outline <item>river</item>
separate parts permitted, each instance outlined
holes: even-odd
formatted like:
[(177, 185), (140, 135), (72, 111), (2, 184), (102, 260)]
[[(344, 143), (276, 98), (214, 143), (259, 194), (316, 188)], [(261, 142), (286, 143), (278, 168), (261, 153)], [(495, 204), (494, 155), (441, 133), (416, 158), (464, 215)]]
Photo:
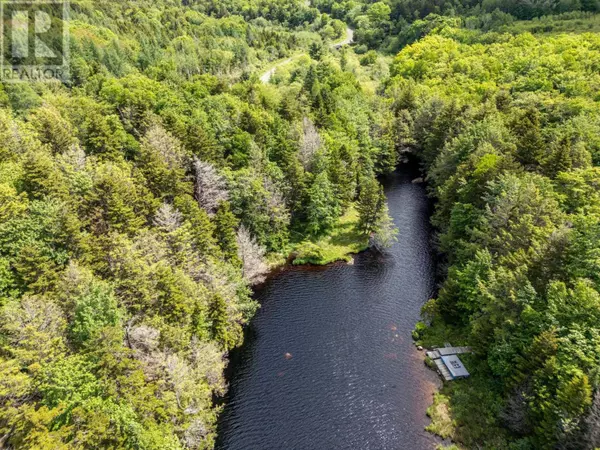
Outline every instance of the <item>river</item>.
[(356, 256), (354, 265), (338, 264), (323, 268), (293, 267), (274, 276), (256, 293), (262, 307), (250, 325), (244, 347), (232, 353), (230, 387), (225, 409), (220, 418), (217, 448), (230, 450), (329, 449), (405, 449), (410, 450), (433, 449), (437, 441), (423, 429), (428, 423), (425, 412), (439, 383), (436, 375), (424, 366), (422, 353), (415, 348), (410, 333), (419, 317), (420, 307), (434, 294), (434, 263), (430, 246), (429, 207), (423, 185), (410, 183), (419, 174), (406, 167), (384, 182), (391, 214), (400, 231), (398, 243), (385, 256), (369, 252)]

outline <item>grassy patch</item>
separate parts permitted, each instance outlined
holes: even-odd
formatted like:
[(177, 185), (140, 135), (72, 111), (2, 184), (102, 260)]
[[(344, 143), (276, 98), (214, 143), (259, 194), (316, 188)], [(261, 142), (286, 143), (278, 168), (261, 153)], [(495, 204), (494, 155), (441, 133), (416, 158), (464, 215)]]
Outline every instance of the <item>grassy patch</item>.
[(465, 337), (464, 330), (460, 328), (446, 324), (440, 320), (435, 320), (432, 325), (424, 329), (418, 325), (413, 333), (413, 337), (415, 340), (417, 345), (421, 345), (426, 348), (444, 347), (445, 343), (450, 343), (454, 346), (468, 346), (468, 342)]
[(359, 232), (357, 227), (359, 218), (358, 213), (354, 207), (350, 207), (344, 216), (339, 218), (338, 222), (334, 228), (328, 235), (317, 238), (311, 238), (297, 241), (292, 243), (292, 249), (291, 253), (295, 255), (293, 264), (298, 265), (307, 264), (324, 265), (339, 261), (351, 261), (353, 254), (360, 253), (368, 248), (368, 239)]
[(497, 420), (499, 409), (498, 397), (493, 388), (483, 377), (475, 375), (468, 379), (447, 383), (440, 392), (435, 395), (433, 404), (428, 408), (427, 413), (432, 422), (427, 426), (426, 430), (445, 439), (449, 439), (460, 448), (474, 448), (502, 450), (509, 448), (506, 431), (499, 426)]
[(437, 393), (434, 398), (434, 402), (427, 410), (427, 414), (433, 422), (425, 428), (426, 430), (439, 436), (444, 439), (453, 438), (455, 434), (455, 426), (452, 421), (450, 411), (450, 402), (448, 397), (440, 393)]

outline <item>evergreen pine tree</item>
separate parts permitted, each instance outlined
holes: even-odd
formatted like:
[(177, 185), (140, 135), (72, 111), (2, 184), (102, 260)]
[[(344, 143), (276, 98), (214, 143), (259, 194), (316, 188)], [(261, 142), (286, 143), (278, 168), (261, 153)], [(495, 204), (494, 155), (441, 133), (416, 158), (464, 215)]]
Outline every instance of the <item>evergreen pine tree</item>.
[(376, 229), (370, 241), (370, 246), (381, 252), (393, 246), (397, 239), (398, 230), (389, 214), (389, 210), (384, 198), (383, 205), (376, 225)]
[(221, 202), (214, 217), (215, 231), (215, 237), (224, 255), (225, 259), (237, 266), (242, 265), (238, 255), (237, 236), (237, 232), (236, 230), (239, 225), (239, 221), (231, 211), (231, 207), (229, 202)]
[(176, 198), (174, 202), (175, 207), (182, 213), (184, 218), (191, 225), (190, 232), (195, 250), (204, 256), (213, 255), (218, 247), (215, 236), (216, 232), (215, 224), (211, 222), (209, 217), (205, 210), (199, 207), (196, 201), (190, 196), (182, 196)]
[(362, 233), (369, 236), (377, 230), (377, 225), (379, 221), (381, 213), (385, 204), (385, 197), (381, 186), (373, 176), (368, 178), (363, 178), (358, 201), (357, 207), (359, 214), (359, 228)]
[(548, 175), (555, 178), (559, 173), (570, 171), (573, 165), (572, 154), (571, 141), (569, 137), (564, 137), (558, 144), (550, 159), (548, 169)]
[(31, 244), (22, 248), (19, 253), (13, 264), (17, 277), (20, 282), (22, 289), (37, 293), (43, 293), (54, 289), (59, 278), (61, 268), (54, 259), (49, 256), (50, 250), (38, 244)]
[(211, 322), (211, 331), (213, 339), (220, 343), (226, 350), (230, 350), (232, 344), (228, 330), (228, 321), (227, 306), (223, 296), (219, 294), (215, 294), (213, 297), (209, 312), (209, 318)]
[(61, 180), (61, 174), (56, 168), (51, 156), (43, 152), (35, 152), (27, 155), (23, 165), (22, 189), (27, 193), (30, 199), (40, 199), (47, 195), (65, 194), (66, 190)]
[(329, 176), (334, 186), (337, 198), (340, 200), (343, 208), (346, 208), (350, 203), (354, 201), (356, 193), (356, 185), (355, 176), (356, 166), (353, 161), (350, 152), (345, 144), (340, 147), (335, 146), (330, 152)]
[(315, 42), (310, 45), (309, 53), (312, 59), (319, 61), (321, 60), (324, 54), (324, 49), (322, 44)]
[(528, 166), (539, 164), (540, 159), (543, 154), (545, 145), (541, 132), (540, 116), (537, 110), (531, 109), (527, 111), (518, 119), (513, 124), (513, 131), (518, 140), (517, 157), (523, 165)]
[(341, 212), (340, 206), (335, 194), (333, 186), (328, 177), (326, 172), (324, 171), (317, 175), (308, 193), (309, 199), (306, 216), (307, 216), (307, 231), (312, 235), (317, 236), (331, 229), (334, 225)]

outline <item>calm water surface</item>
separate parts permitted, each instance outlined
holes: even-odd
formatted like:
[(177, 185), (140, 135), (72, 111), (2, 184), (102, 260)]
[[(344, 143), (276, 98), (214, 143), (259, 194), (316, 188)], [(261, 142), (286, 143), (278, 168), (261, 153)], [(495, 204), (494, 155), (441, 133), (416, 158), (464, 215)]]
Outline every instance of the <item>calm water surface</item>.
[(419, 317), (420, 308), (434, 293), (434, 267), (429, 241), (428, 206), (424, 186), (410, 183), (418, 175), (407, 168), (388, 180), (386, 188), (391, 213), (400, 231), (398, 244), (385, 256), (368, 253), (357, 256), (355, 265), (336, 265), (325, 268), (296, 268), (280, 273), (269, 281), (257, 294), (262, 307), (251, 324), (245, 346), (232, 355), (230, 390), (225, 410), (220, 420), (218, 448), (230, 450), (245, 449), (377, 449), (434, 449), (436, 440), (423, 430), (428, 422), (425, 412), (438, 381), (436, 375), (424, 366), (422, 353), (415, 350), (410, 333)]

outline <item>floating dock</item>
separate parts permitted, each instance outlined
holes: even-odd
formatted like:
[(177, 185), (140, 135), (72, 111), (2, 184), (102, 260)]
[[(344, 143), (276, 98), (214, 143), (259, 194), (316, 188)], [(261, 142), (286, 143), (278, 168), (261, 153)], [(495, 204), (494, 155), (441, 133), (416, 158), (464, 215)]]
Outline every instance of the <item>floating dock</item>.
[(462, 378), (466, 378), (470, 376), (469, 372), (466, 369), (458, 356), (460, 354), (470, 353), (471, 351), (470, 347), (454, 347), (448, 346), (441, 348), (437, 348), (427, 352), (426, 355), (433, 361), (442, 377), (446, 381), (451, 381)]

